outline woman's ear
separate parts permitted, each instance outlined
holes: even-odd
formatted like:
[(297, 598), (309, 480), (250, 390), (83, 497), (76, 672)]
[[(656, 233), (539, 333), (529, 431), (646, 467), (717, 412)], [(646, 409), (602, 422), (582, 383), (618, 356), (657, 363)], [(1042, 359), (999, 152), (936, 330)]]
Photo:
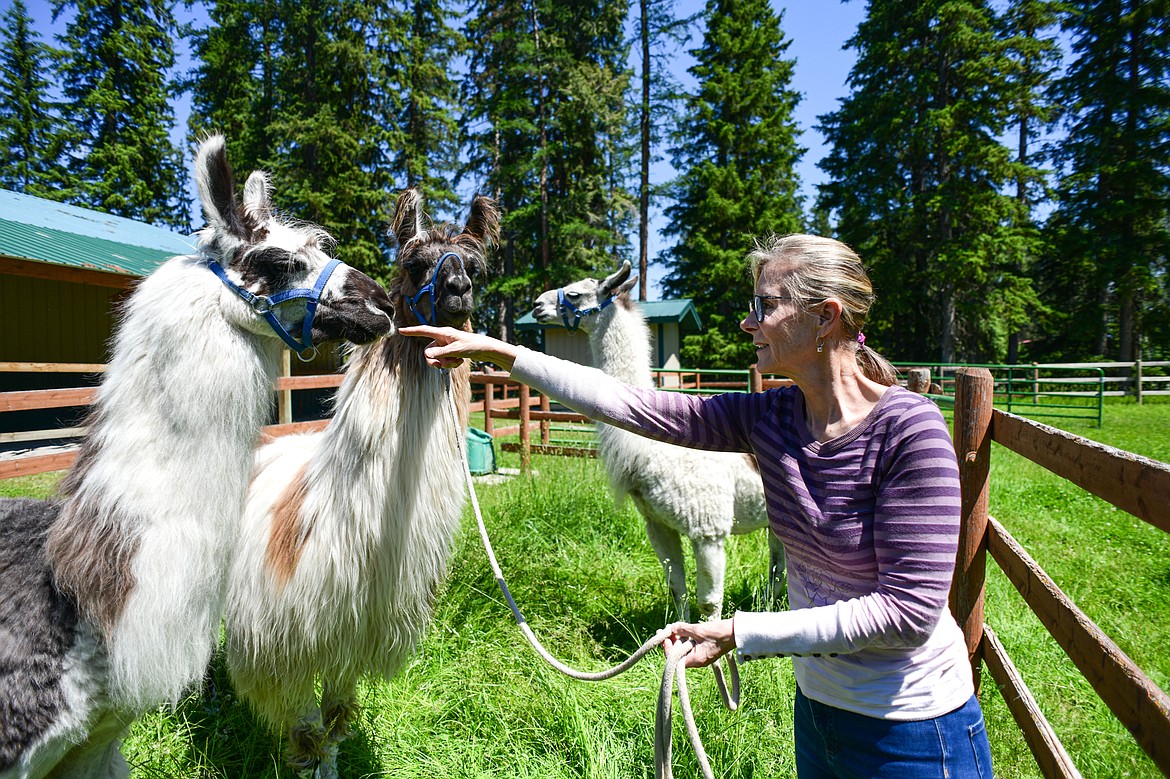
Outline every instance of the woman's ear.
[(839, 299), (833, 298), (829, 298), (822, 302), (815, 312), (818, 316), (818, 335), (822, 336), (826, 336), (832, 332), (840, 323), (843, 310), (843, 305)]

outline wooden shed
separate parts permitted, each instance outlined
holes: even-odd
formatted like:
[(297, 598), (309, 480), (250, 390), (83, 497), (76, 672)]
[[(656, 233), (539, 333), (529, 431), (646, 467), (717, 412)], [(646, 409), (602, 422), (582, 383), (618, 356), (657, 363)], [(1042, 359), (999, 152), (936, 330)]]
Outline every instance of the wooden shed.
[[(678, 369), (682, 367), (679, 357), (683, 336), (700, 332), (702, 328), (699, 316), (690, 298), (641, 302), (638, 303), (648, 323), (651, 339), (652, 368)], [(593, 365), (588, 335), (582, 331), (568, 332), (560, 322), (541, 324), (534, 319), (530, 310), (516, 321), (516, 330), (530, 330), (539, 332), (540, 345), (546, 353), (586, 365)]]
[(138, 279), (147, 275), (172, 256), (194, 252), (195, 239), (129, 219), (0, 189), (0, 362), (105, 363), (113, 325), (115, 301)]

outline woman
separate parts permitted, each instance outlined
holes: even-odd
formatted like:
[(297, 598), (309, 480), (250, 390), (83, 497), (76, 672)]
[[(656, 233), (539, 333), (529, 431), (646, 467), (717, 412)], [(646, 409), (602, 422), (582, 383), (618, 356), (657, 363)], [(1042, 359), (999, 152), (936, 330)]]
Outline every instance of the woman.
[(755, 394), (733, 393), (709, 397), (631, 388), (596, 371), (476, 334), (420, 327), (401, 332), (434, 339), (425, 352), (432, 366), (451, 367), (465, 357), (496, 363), (514, 377), (588, 416), (652, 438), (693, 447), (754, 453), (759, 462), (772, 529), (786, 546), (789, 612), (738, 612), (730, 619), (672, 626), (672, 639), (693, 642), (687, 666), (706, 666), (734, 648), (740, 660), (791, 656), (798, 686), (794, 709), (797, 771), (801, 779), (825, 777), (991, 777), (990, 751), (962, 634), (946, 606), (957, 550), (960, 504), (958, 467), (945, 422), (932, 402), (896, 386), (893, 366), (866, 346), (862, 326), (875, 296), (861, 261), (848, 246), (828, 238), (794, 234), (764, 241), (749, 257), (755, 285), (749, 313), (740, 325), (756, 346), (759, 371), (790, 377), (796, 385)]

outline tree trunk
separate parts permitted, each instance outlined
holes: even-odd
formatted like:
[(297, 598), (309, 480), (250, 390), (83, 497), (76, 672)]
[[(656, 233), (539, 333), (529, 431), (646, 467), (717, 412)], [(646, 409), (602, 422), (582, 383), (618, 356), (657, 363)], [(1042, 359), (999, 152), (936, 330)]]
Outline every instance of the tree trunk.
[(649, 0), (639, 0), (641, 16), (642, 81), (641, 125), (641, 169), (639, 211), (639, 300), (643, 301), (647, 300), (648, 244), (649, 176), (650, 158), (650, 89), (651, 67), (649, 25), (648, 17), (649, 9)]
[(544, 290), (551, 287), (549, 272), (550, 256), (548, 214), (548, 167), (546, 109), (547, 98), (545, 73), (541, 57), (539, 26), (536, 4), (532, 4), (531, 17), (538, 72), (538, 119), (540, 135), (540, 144), (541, 164), (539, 178), (540, 204), (540, 249), (541, 285)]

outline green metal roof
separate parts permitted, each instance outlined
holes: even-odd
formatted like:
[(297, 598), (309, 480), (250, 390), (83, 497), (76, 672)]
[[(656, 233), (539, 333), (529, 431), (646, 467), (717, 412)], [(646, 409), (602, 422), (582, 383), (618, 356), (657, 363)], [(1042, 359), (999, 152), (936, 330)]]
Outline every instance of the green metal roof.
[[(638, 302), (634, 303), (640, 307), (648, 323), (652, 324), (665, 323), (678, 323), (683, 334), (700, 332), (703, 326), (691, 299), (679, 299)], [(530, 311), (517, 319), (515, 325), (517, 330), (538, 330), (554, 327), (564, 327), (559, 321), (544, 324), (537, 322)]]
[(0, 189), (0, 255), (55, 265), (93, 270), (127, 276), (145, 276), (171, 257), (195, 252), (195, 240), (164, 229), (129, 219)]

